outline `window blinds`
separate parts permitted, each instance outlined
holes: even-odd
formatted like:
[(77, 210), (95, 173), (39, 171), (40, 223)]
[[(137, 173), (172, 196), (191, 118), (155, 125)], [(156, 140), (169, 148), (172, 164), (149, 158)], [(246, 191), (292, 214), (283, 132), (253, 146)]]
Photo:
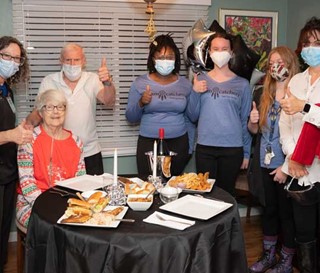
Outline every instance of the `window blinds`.
[[(30, 63), (31, 75), (30, 79), (26, 85), (17, 85), (15, 99), (19, 120), (25, 118), (32, 110), (41, 80), (48, 74), (60, 71), (59, 58), (60, 51), (64, 44), (70, 42), (79, 43), (85, 50), (87, 62), (86, 70), (95, 72), (100, 65), (102, 57), (106, 57), (109, 71), (112, 73), (117, 92), (115, 107), (110, 109), (98, 103), (96, 117), (98, 133), (104, 156), (112, 155), (114, 148), (118, 147), (118, 153), (122, 155), (131, 155), (135, 154), (139, 126), (129, 124), (125, 117), (125, 111), (129, 89), (131, 84), (135, 78), (147, 72), (146, 66), (148, 53), (148, 34), (144, 32), (150, 16), (145, 13), (146, 3), (123, 1), (97, 1), (90, 0), (76, 1), (54, 0), (13, 0), (13, 24), (14, 34), (24, 45), (27, 50)], [(173, 37), (181, 51), (182, 59), (182, 41), (197, 19), (202, 18), (206, 23), (208, 14), (208, 5), (161, 4), (154, 3), (155, 12), (154, 19), (158, 34), (173, 33)], [(181, 75), (187, 75), (186, 69), (182, 61)]]

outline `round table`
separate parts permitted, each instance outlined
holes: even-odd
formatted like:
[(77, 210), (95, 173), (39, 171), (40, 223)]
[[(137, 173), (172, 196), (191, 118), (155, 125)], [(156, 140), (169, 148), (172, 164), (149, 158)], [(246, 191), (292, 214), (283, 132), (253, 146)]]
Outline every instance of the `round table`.
[[(233, 204), (231, 208), (206, 221), (196, 220), (196, 224), (182, 231), (144, 222), (142, 221), (155, 211), (160, 211), (159, 206), (164, 205), (156, 194), (152, 207), (144, 212), (128, 210), (124, 218), (136, 219), (135, 223), (121, 222), (117, 228), (103, 228), (62, 225), (55, 223), (63, 214), (67, 206), (68, 198), (53, 194), (49, 190), (41, 194), (35, 201), (29, 224), (26, 242), (26, 273), (33, 273), (43, 272), (50, 273), (74, 272), (79, 273), (160, 273), (214, 273), (242, 273), (247, 272), (247, 265), (243, 235), (236, 201), (232, 196), (218, 187), (214, 187), (211, 193), (206, 193), (203, 197), (214, 197)], [(166, 210), (161, 212), (169, 214)], [(179, 217), (188, 218), (183, 216), (174, 215)]]

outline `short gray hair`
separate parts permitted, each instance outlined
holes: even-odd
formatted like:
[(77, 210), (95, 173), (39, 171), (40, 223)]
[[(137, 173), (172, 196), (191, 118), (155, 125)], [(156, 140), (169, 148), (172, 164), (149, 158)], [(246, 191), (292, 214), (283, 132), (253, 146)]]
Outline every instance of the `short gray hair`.
[(60, 104), (67, 105), (67, 100), (63, 92), (59, 90), (55, 89), (50, 89), (40, 93), (36, 98), (36, 100), (35, 105), (37, 110), (40, 111), (43, 107), (45, 105), (50, 101), (54, 101), (57, 105)]
[(61, 50), (60, 55), (60, 59), (63, 59), (64, 57), (64, 55), (65, 51), (71, 49), (76, 50), (80, 50), (82, 54), (82, 57), (86, 58), (85, 57), (85, 53), (83, 47), (78, 44), (74, 43), (69, 43), (65, 45)]

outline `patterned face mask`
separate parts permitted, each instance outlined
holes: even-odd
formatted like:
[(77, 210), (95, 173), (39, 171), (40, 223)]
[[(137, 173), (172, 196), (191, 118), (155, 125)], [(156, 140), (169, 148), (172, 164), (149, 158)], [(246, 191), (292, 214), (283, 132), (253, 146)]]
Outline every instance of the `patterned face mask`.
[(289, 70), (283, 65), (285, 64), (277, 63), (273, 63), (270, 67), (270, 73), (271, 77), (277, 81), (281, 82), (285, 81), (288, 78), (289, 74)]

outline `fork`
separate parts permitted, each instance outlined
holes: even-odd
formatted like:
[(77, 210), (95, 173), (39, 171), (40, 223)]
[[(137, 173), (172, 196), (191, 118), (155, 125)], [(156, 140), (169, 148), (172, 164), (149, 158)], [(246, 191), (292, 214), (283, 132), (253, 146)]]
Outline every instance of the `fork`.
[(193, 224), (189, 223), (186, 222), (173, 219), (167, 219), (160, 215), (156, 213), (155, 215), (156, 217), (157, 218), (162, 221), (174, 222), (190, 226)]

